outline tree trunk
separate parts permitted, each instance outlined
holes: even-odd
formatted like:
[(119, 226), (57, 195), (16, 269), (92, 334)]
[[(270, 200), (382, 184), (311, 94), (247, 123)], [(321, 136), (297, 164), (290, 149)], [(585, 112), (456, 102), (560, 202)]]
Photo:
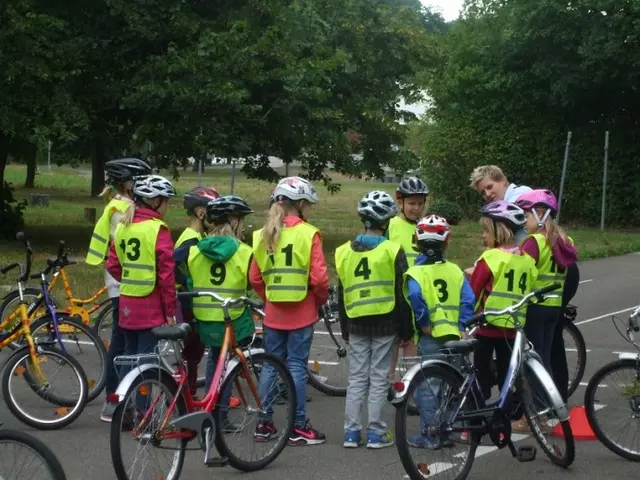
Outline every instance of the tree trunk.
[(92, 160), (91, 191), (91, 196), (96, 197), (101, 193), (105, 186), (104, 177), (105, 152), (103, 143), (100, 135), (96, 135), (93, 139), (91, 148)]
[(34, 185), (36, 173), (36, 168), (37, 146), (32, 143), (28, 143), (25, 145), (24, 156), (24, 160), (27, 166), (27, 172), (25, 182), (25, 188), (34, 188)]
[(9, 137), (0, 131), (0, 223), (2, 223), (4, 214), (4, 175), (6, 163), (8, 157), (9, 151), (9, 144), (10, 142)]

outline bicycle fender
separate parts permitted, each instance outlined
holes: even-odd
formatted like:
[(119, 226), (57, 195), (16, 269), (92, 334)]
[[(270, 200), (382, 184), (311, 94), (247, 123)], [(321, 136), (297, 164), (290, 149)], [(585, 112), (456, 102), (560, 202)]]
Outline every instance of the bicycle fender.
[[(240, 364), (240, 360), (234, 356), (229, 362), (225, 372), (224, 378), (223, 379), (221, 385), (225, 382), (230, 374), (236, 366)], [(250, 349), (244, 349), (242, 350), (246, 357), (257, 354), (266, 352), (263, 348), (252, 348)]]
[(399, 392), (395, 390), (395, 388), (391, 387), (394, 394), (392, 398), (389, 401), (394, 405), (402, 403), (406, 398), (409, 386), (414, 377), (426, 366), (438, 366), (447, 370), (451, 373), (459, 378), (462, 384), (464, 379), (460, 371), (445, 360), (434, 358), (430, 358), (419, 363), (411, 367), (402, 378), (401, 383), (404, 384), (404, 388)]
[(161, 369), (168, 375), (171, 377), (172, 375), (164, 366), (160, 366), (156, 363), (145, 363), (133, 368), (120, 382), (116, 390), (115, 394), (118, 395), (118, 404), (122, 402), (126, 396), (134, 381), (134, 380), (144, 372), (148, 370), (156, 370)]
[(618, 358), (621, 360), (634, 360), (634, 361), (639, 359), (639, 357), (638, 353), (628, 352), (622, 352), (618, 353)]
[(565, 403), (552, 378), (543, 365), (543, 364), (534, 357), (528, 356), (524, 361), (525, 366), (530, 374), (536, 377), (539, 384), (546, 388), (552, 403), (552, 407), (558, 420), (565, 421), (569, 419), (569, 410), (566, 403)]

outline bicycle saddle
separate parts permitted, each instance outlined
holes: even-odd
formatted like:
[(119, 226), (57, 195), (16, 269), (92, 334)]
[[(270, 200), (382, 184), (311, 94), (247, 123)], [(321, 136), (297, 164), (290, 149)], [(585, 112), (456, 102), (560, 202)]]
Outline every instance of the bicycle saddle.
[(153, 328), (152, 333), (157, 339), (162, 340), (171, 340), (175, 341), (184, 339), (191, 330), (190, 324), (185, 323), (174, 325), (165, 325)]
[(449, 341), (444, 343), (440, 349), (441, 351), (445, 351), (453, 353), (462, 354), (466, 354), (472, 352), (478, 342), (477, 338), (472, 338), (464, 340)]

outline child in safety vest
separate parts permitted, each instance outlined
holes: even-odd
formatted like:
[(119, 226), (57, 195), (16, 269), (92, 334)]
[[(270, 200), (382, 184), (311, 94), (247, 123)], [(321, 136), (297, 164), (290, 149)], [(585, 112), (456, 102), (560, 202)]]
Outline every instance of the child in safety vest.
[[(265, 317), (263, 323), (265, 350), (286, 361), (294, 381), (297, 402), (295, 425), (288, 443), (296, 445), (311, 445), (325, 443), (325, 436), (312, 427), (306, 416), (307, 365), (313, 334), (313, 326), (318, 318), (318, 307), (325, 303), (329, 296), (327, 269), (320, 235), (317, 228), (306, 222), (312, 205), (318, 202), (316, 190), (307, 180), (299, 177), (286, 177), (281, 180), (271, 194), (272, 201), (264, 228), (254, 232), (253, 245), (254, 257), (251, 263), (249, 278), (252, 287), (265, 302)], [(254, 435), (254, 441), (267, 441), (277, 433), (271, 418), (271, 412), (267, 411), (261, 417)], [(259, 392), (265, 404), (270, 406), (277, 391), (268, 389), (274, 379), (263, 373), (260, 377)]]
[[(106, 187), (100, 196), (109, 200), (102, 215), (95, 225), (86, 258), (86, 263), (95, 266), (103, 264), (107, 256), (109, 245), (114, 237), (117, 226), (123, 214), (132, 203), (132, 193), (133, 177), (141, 175), (147, 175), (151, 173), (151, 167), (143, 161), (136, 158), (124, 158), (106, 162), (105, 167), (106, 181)], [(105, 391), (107, 398), (116, 391), (119, 381), (113, 363), (113, 358), (124, 353), (124, 337), (118, 326), (118, 314), (120, 285), (105, 268), (104, 279), (113, 310), (112, 333), (107, 354), (106, 367), (106, 384)], [(107, 401), (104, 405), (101, 412), (101, 420), (105, 422), (111, 422), (114, 406)]]
[[(513, 204), (500, 200), (485, 205), (482, 209), (481, 225), (485, 244), (487, 248), (476, 263), (470, 282), (477, 300), (476, 311), (499, 310), (518, 302), (533, 290), (537, 275), (534, 261), (517, 246), (515, 234), (525, 224), (525, 216), (523, 211)], [(512, 317), (506, 314), (504, 317), (490, 316), (486, 318), (488, 325), (477, 329), (475, 334), (478, 340), (474, 353), (474, 363), (478, 373), (479, 382), (485, 399), (490, 398), (493, 381), (493, 374), (491, 370), (491, 360), (495, 350), (498, 385), (501, 389), (507, 373), (515, 336)], [(525, 323), (527, 306), (525, 305), (515, 315), (521, 324)]]
[[(426, 184), (420, 179), (416, 177), (409, 177), (401, 180), (396, 190), (396, 198), (399, 214), (391, 219), (385, 236), (402, 247), (406, 255), (409, 267), (413, 266), (418, 256), (418, 251), (414, 244), (416, 224), (423, 215), (429, 190)], [(394, 349), (392, 362), (389, 373), (390, 381), (394, 380), (396, 373), (396, 368), (399, 352), (399, 344)], [(417, 350), (415, 342), (410, 342), (402, 347), (404, 357), (415, 357)], [(418, 340), (416, 335), (413, 340)]]
[[(186, 262), (190, 246), (197, 245), (209, 230), (210, 226), (205, 219), (207, 203), (221, 196), (213, 187), (194, 187), (184, 195), (183, 205), (189, 219), (189, 224), (182, 233), (174, 245), (174, 258), (176, 265), (176, 288), (180, 291), (184, 289), (186, 272)], [(184, 346), (182, 354), (187, 363), (188, 381), (192, 396), (196, 394), (197, 388), (198, 367), (205, 350), (194, 327), (184, 340)], [(190, 307), (190, 299), (180, 298), (179, 303), (180, 308), (178, 312), (181, 321), (192, 324), (193, 313)], [(183, 245), (188, 247), (181, 250), (182, 254), (178, 253)]]
[(338, 287), (338, 304), (342, 335), (349, 344), (349, 378), (346, 396), (344, 424), (344, 448), (357, 448), (361, 443), (361, 411), (364, 400), (368, 396), (367, 448), (382, 448), (392, 446), (393, 441), (383, 417), (389, 386), (388, 373), (397, 339), (405, 343), (410, 342), (413, 334), (411, 313), (402, 292), (402, 275), (407, 269), (406, 255), (399, 245), (386, 239), (384, 234), (397, 209), (393, 198), (383, 191), (373, 191), (366, 194), (359, 202), (357, 212), (364, 225), (364, 233), (338, 247), (335, 253), (335, 263), (339, 280)]
[[(446, 260), (444, 255), (448, 246), (450, 235), (450, 227), (446, 219), (435, 215), (430, 215), (420, 220), (416, 226), (416, 241), (421, 252), (414, 265), (405, 273), (404, 292), (411, 305), (418, 328), (419, 341), (418, 350), (423, 360), (439, 352), (445, 342), (460, 339), (467, 323), (473, 316), (475, 297), (471, 288), (461, 269), (455, 264)], [(438, 409), (441, 405), (440, 394), (440, 382), (436, 379), (427, 379), (428, 388), (422, 385), (416, 390), (416, 400), (420, 413), (420, 433), (408, 438), (408, 444), (417, 448), (437, 449), (452, 444), (450, 439), (442, 436), (438, 438), (428, 435), (428, 426), (435, 423)]]
[[(171, 183), (162, 176), (151, 175), (134, 178), (133, 197), (134, 203), (126, 212), (117, 228), (114, 241), (111, 245), (107, 262), (107, 269), (120, 283), (119, 327), (123, 330), (125, 341), (125, 355), (153, 353), (158, 342), (151, 330), (166, 323), (174, 324), (176, 311), (175, 266), (173, 255), (173, 243), (169, 229), (162, 220), (167, 212), (169, 198), (175, 196), (175, 191)], [(121, 370), (121, 375), (126, 375), (128, 367)]]
[(557, 201), (555, 196), (550, 190), (534, 190), (520, 196), (516, 204), (525, 211), (526, 219), (525, 227), (529, 235), (522, 243), (521, 247), (535, 262), (538, 272), (538, 276), (533, 288), (539, 289), (557, 282), (561, 283), (562, 287), (546, 297), (544, 301), (530, 306), (527, 313), (527, 322), (525, 326), (525, 334), (541, 357), (547, 370), (552, 373), (551, 351), (554, 335), (559, 322), (563, 304), (562, 298), (568, 267), (576, 263), (577, 251), (572, 242), (563, 229), (553, 221), (557, 210)]
[[(189, 291), (213, 291), (223, 297), (235, 298), (246, 296), (249, 288), (248, 277), (250, 263), (253, 256), (252, 248), (242, 242), (243, 218), (253, 212), (242, 198), (230, 195), (221, 197), (209, 202), (206, 208), (206, 221), (210, 226), (208, 234), (194, 245), (186, 243), (176, 250), (176, 257), (187, 255), (185, 284)], [(192, 298), (192, 308), (197, 332), (202, 343), (210, 347), (207, 362), (205, 392), (209, 390), (224, 338), (225, 332), (224, 313), (218, 302), (209, 297)], [(238, 343), (242, 346), (248, 345), (255, 330), (250, 308), (244, 307), (236, 307), (229, 310), (233, 320), (233, 326)], [(234, 432), (243, 428), (226, 423), (225, 428)], [(230, 398), (231, 389), (224, 394)]]

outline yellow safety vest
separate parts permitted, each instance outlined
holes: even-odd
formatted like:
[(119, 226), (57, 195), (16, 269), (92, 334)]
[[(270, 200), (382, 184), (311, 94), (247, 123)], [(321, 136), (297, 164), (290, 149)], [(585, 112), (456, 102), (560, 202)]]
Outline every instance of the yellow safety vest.
[(197, 239), (198, 241), (204, 237), (197, 231), (189, 227), (187, 227), (181, 234), (178, 239), (175, 243), (174, 248), (178, 249), (177, 248), (185, 242), (192, 239)]
[(537, 280), (533, 287), (534, 291), (557, 282), (561, 284), (561, 288), (551, 292), (552, 296), (546, 297), (544, 301), (539, 304), (552, 307), (558, 307), (562, 306), (562, 294), (567, 274), (567, 270), (559, 267), (556, 263), (553, 257), (551, 248), (547, 244), (547, 237), (539, 233), (528, 236), (525, 240), (532, 238), (536, 241), (538, 249), (538, 261), (536, 265), (538, 272)]
[(417, 259), (419, 253), (414, 244), (416, 228), (416, 224), (411, 223), (399, 216), (395, 216), (390, 221), (388, 229), (388, 238), (402, 247), (405, 253), (409, 267), (413, 266)]
[(155, 250), (159, 229), (166, 225), (163, 221), (154, 218), (126, 226), (122, 224), (118, 225), (114, 239), (116, 252), (122, 268), (122, 276), (120, 290), (121, 295), (136, 297), (143, 297), (149, 295), (153, 290), (156, 284), (156, 254)]
[(269, 254), (260, 237), (254, 243), (253, 252), (266, 286), (266, 299), (271, 302), (295, 302), (302, 301), (307, 296), (311, 255), (311, 249), (314, 235), (318, 232), (317, 228), (305, 222), (301, 222), (292, 227), (283, 227), (275, 253)]
[[(252, 252), (251, 248), (243, 243), (239, 243), (238, 251), (224, 263), (217, 263), (200, 252), (197, 246), (190, 247), (188, 262), (189, 270), (193, 283), (193, 291), (211, 291), (225, 298), (231, 298), (235, 299), (247, 295), (248, 285), (248, 273)], [(198, 321), (211, 322), (224, 322), (224, 314), (221, 303), (210, 297), (196, 297), (192, 299), (194, 316)], [(228, 309), (232, 320), (239, 318), (245, 310), (244, 305)]]
[[(520, 255), (507, 252), (501, 249), (494, 248), (485, 251), (480, 258), (486, 262), (493, 275), (493, 284), (492, 291), (487, 298), (483, 310), (500, 310), (515, 304), (532, 291), (538, 274), (534, 260), (528, 255), (524, 254)], [(487, 322), (495, 326), (513, 328), (513, 319), (510, 315), (498, 316), (491, 315), (486, 318)], [(519, 311), (514, 314), (522, 325), (525, 325), (527, 305), (524, 305)], [(476, 304), (476, 309), (481, 303), (483, 295), (481, 295)]]
[(352, 250), (350, 240), (336, 249), (335, 256), (335, 263), (338, 276), (343, 287), (343, 297), (345, 309), (348, 318), (356, 318), (365, 316), (386, 314), (392, 311), (395, 306), (395, 260), (400, 249), (399, 245), (386, 239), (373, 249), (360, 252)]
[(97, 222), (94, 228), (86, 258), (86, 263), (94, 266), (102, 264), (105, 260), (108, 253), (110, 232), (110, 225), (111, 219), (115, 211), (123, 213), (127, 210), (132, 203), (131, 201), (117, 199), (113, 198), (106, 206), (101, 216)]
[(429, 309), (431, 336), (435, 338), (446, 336), (455, 336), (460, 337), (459, 318), (461, 291), (464, 280), (464, 275), (462, 271), (455, 263), (443, 262), (426, 265), (412, 266), (404, 275), (403, 291), (408, 302), (408, 292), (407, 281), (409, 277), (414, 279), (420, 286), (423, 297)]

